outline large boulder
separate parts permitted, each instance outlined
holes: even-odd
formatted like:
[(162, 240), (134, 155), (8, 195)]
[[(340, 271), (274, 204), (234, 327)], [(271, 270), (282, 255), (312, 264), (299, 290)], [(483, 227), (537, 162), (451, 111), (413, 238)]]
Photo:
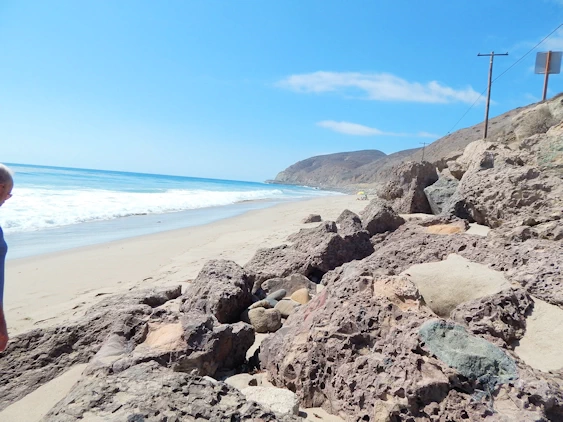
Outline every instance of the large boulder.
[(456, 179), (448, 177), (440, 177), (437, 182), (425, 188), (424, 191), (430, 206), (433, 214), (437, 215), (441, 213), (443, 208), (449, 201), (455, 192), (459, 183)]
[(238, 321), (240, 313), (252, 303), (252, 279), (242, 268), (232, 261), (222, 260), (211, 260), (206, 263), (194, 281), (189, 285), (184, 294), (181, 308), (182, 312), (199, 312), (212, 315), (221, 323), (229, 323)]
[(363, 224), (371, 236), (380, 233), (391, 232), (395, 230), (400, 226), (405, 223), (404, 219), (396, 213), (394, 209), (386, 202), (375, 197), (362, 212), (362, 216)]
[[(348, 420), (484, 420), (556, 420), (563, 417), (563, 395), (555, 375), (539, 373), (531, 369), (508, 351), (495, 346), (484, 338), (467, 334), (463, 329), (435, 319), (430, 331), (425, 324), (433, 319), (433, 314), (424, 304), (414, 285), (404, 278), (386, 275), (380, 270), (372, 270), (360, 260), (344, 265), (326, 274), (330, 281), (325, 289), (305, 307), (299, 309), (289, 317), (283, 328), (265, 340), (260, 347), (261, 362), (274, 384), (295, 391), (304, 407), (324, 407)], [(438, 327), (445, 326), (440, 338)], [(494, 402), (494, 414), (489, 406)], [(425, 335), (431, 331), (435, 336)]]
[(381, 189), (377, 193), (380, 198), (390, 201), (394, 209), (400, 213), (431, 213), (432, 211), (423, 189), (433, 184), (438, 180), (438, 174), (434, 165), (428, 162), (418, 162), (410, 161), (399, 165), (393, 168), (390, 181)]
[(308, 275), (311, 271), (308, 259), (308, 254), (298, 250), (288, 245), (283, 245), (271, 248), (260, 248), (251, 259), (243, 268), (254, 275), (253, 291), (257, 291), (265, 280), (276, 278), (280, 278), (296, 274)]
[(302, 229), (297, 233), (291, 235), (287, 238), (293, 244), (267, 249), (260, 249), (244, 268), (254, 274), (255, 282), (252, 290), (256, 292), (265, 280), (284, 277), (294, 274), (301, 274), (315, 281), (319, 281), (323, 274), (347, 262), (365, 257), (373, 253), (373, 249), (368, 232), (362, 229), (359, 217), (352, 213), (347, 213), (339, 219), (342, 228), (340, 231), (334, 221), (327, 221), (314, 228)]
[(84, 316), (74, 321), (70, 321), (62, 325), (44, 329), (35, 329), (12, 338), (6, 351), (0, 355), (0, 410), (65, 372), (74, 365), (88, 362), (98, 351), (108, 336), (117, 335), (126, 343), (131, 345), (141, 343), (147, 333), (146, 327), (150, 316), (158, 312), (157, 308), (180, 296), (181, 290), (180, 286), (134, 291), (125, 294), (108, 296), (88, 310)]
[(73, 422), (77, 420), (97, 420), (111, 422), (147, 422), (197, 420), (224, 421), (260, 420), (265, 421), (295, 421), (300, 420), (290, 414), (279, 414), (258, 404), (254, 401), (248, 401), (240, 391), (224, 383), (217, 382), (197, 376), (176, 372), (163, 367), (153, 361), (136, 365), (120, 373), (102, 376), (94, 375), (83, 377), (61, 401), (43, 418), (43, 422)]

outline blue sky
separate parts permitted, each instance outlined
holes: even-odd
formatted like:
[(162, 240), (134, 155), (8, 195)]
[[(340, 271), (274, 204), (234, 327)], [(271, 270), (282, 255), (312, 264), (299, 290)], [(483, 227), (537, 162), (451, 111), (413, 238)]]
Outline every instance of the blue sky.
[[(446, 134), (486, 87), (489, 60), (476, 54), (493, 51), (511, 54), (494, 60), (496, 77), (563, 22), (563, 0), (416, 1), (412, 0), (348, 1), (326, 0), (125, 1), (94, 0), (50, 1), (0, 0), (0, 161), (258, 181), (268, 179), (295, 162), (319, 154), (375, 148), (389, 153), (430, 142)], [(540, 100), (544, 76), (534, 74), (535, 50), (493, 84), (491, 116)], [(455, 129), (483, 121), (484, 103), (480, 100)], [(563, 50), (563, 31), (557, 31), (537, 51)], [(563, 91), (563, 75), (551, 76), (549, 96)]]

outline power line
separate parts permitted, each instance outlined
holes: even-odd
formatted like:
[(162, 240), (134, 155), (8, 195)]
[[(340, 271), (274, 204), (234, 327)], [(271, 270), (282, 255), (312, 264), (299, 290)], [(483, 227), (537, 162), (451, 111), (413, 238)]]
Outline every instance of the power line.
[(561, 24), (556, 28), (539, 42), (532, 48), (519, 59), (515, 62), (503, 72), (494, 79), (493, 82), (500, 78), (501, 77), (522, 60), (529, 54), (534, 50), (552, 35), (560, 28), (563, 26), (563, 24)]
[[(562, 23), (552, 31), (533, 47), (521, 57), (499, 75), (490, 82), (493, 83), (505, 74), (520, 62), (546, 40), (551, 36), (559, 29), (563, 26), (563, 23)], [(487, 87), (483, 91), (476, 99), (460, 118), (451, 128), (447, 133), (448, 136), (452, 131), (463, 119), (475, 105), (483, 96), (483, 94), (487, 91)]]

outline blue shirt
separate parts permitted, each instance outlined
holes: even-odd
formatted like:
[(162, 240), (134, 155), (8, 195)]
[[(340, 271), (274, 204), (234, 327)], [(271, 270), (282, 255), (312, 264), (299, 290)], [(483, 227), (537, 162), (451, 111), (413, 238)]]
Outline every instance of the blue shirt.
[(3, 232), (0, 226), (0, 306), (3, 305), (4, 289), (5, 262), (7, 252), (8, 248), (4, 238)]

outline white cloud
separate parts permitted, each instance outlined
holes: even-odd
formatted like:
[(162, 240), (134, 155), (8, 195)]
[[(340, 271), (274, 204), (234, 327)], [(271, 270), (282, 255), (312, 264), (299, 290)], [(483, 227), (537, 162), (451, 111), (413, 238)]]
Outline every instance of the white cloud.
[(342, 122), (327, 120), (318, 122), (317, 125), (331, 130), (337, 132), (345, 134), (360, 136), (373, 136), (384, 135), (385, 133), (375, 128), (373, 128), (359, 124), (348, 122), (340, 121)]
[(480, 95), (470, 87), (457, 90), (444, 85), (436, 81), (432, 81), (427, 83), (411, 82), (388, 73), (329, 72), (319, 71), (313, 73), (292, 75), (278, 82), (279, 86), (299, 92), (310, 93), (337, 92), (348, 92), (352, 90), (363, 92), (369, 100), (418, 102), (427, 103), (442, 103), (461, 102), (472, 104)]
[(419, 132), (415, 134), (390, 132), (385, 132), (375, 128), (355, 123), (339, 121), (326, 120), (324, 121), (317, 122), (317, 126), (323, 127), (336, 132), (349, 135), (360, 136), (388, 136), (411, 137), (433, 138), (436, 139), (441, 136), (426, 132)]

